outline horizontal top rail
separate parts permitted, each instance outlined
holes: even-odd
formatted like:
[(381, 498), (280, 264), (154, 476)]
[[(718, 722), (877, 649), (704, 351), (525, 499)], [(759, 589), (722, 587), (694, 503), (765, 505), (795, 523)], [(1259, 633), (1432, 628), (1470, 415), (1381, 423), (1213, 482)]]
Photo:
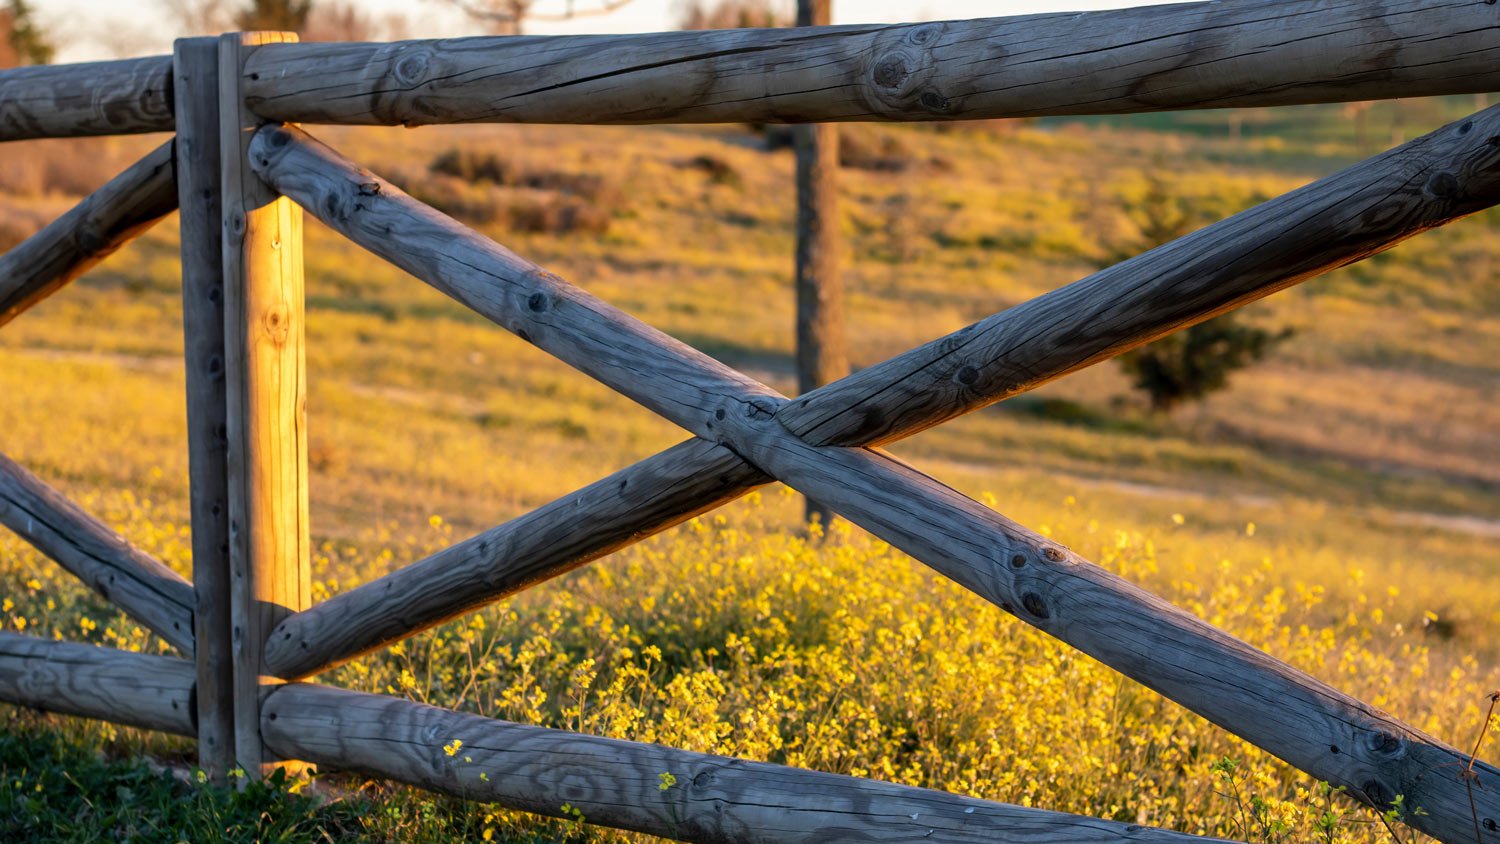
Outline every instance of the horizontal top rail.
[[(934, 23), (677, 32), (606, 36), (482, 37), (373, 43), (277, 44), (257, 51), (245, 64), (243, 89), (252, 110), (265, 119), (307, 123), (413, 125), (480, 122), (638, 124), (663, 123), (965, 120), (1056, 115), (1116, 114), (1210, 108), (1287, 105), (1500, 91), (1500, 5), (1480, 0), (1222, 0), (1082, 13), (1054, 13)], [(170, 55), (138, 59), (0, 70), (0, 141), (167, 131), (174, 129)]]
[(0, 71), (0, 142), (40, 138), (134, 134), (173, 130), (175, 125), (172, 105), (171, 56), (157, 56), (147, 58), (76, 64), (25, 67)]
[(897, 120), (909, 121), (1122, 113), (1241, 106), (1264, 106), (1500, 91), (1500, 6), (1478, 0), (1223, 0), (1112, 11), (1034, 15), (939, 23), (682, 32), (623, 36), (481, 37), (382, 44), (338, 43), (272, 45), (258, 51), (245, 64), (243, 86), (250, 108), (266, 119), (309, 123), (418, 125), (469, 122), (597, 123), (608, 124)]

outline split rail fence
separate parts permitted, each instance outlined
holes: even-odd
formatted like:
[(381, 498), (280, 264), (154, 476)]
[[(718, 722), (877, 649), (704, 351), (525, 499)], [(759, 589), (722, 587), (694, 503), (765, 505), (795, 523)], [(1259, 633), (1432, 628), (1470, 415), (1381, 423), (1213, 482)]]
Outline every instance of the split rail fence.
[[(948, 120), (1329, 102), (1500, 91), (1500, 7), (1491, 0), (1228, 0), (1127, 10), (906, 25), (600, 36), (307, 44), (274, 32), (179, 40), (171, 57), (0, 71), (0, 140), (175, 131), (171, 139), (0, 260), (0, 325), (15, 318), (154, 222), (180, 208), (192, 513), (192, 584), (136, 548), (18, 465), (0, 457), (0, 520), (178, 650), (176, 659), (0, 633), (0, 700), (197, 737), (203, 767), (219, 775), (235, 764), (261, 774), (284, 759), (348, 769), (543, 814), (576, 805), (590, 822), (694, 841), (1176, 841), (1194, 836), (865, 780), (522, 725), (304, 682), (319, 672), (562, 573), (777, 479), (806, 494), (1000, 607), (1361, 801), (1384, 808), (1398, 795), (1425, 812), (1409, 822), (1443, 841), (1500, 841), (1500, 788), (1471, 789), (1459, 775), (1467, 755), (1247, 645), (884, 453), (876, 447), (1032, 388), (1500, 202), (1500, 108), (1488, 109), (1295, 191), (793, 400), (648, 326), (411, 198), (293, 124), (416, 124), (475, 122), (632, 123), (752, 121)], [(686, 429), (691, 439), (530, 513), (314, 606), (309, 597), (302, 211), (498, 324)], [(455, 766), (441, 746), (456, 737), (473, 763)], [(1500, 769), (1476, 766), (1483, 783), (1500, 782)], [(661, 771), (673, 772), (680, 787), (658, 789)]]

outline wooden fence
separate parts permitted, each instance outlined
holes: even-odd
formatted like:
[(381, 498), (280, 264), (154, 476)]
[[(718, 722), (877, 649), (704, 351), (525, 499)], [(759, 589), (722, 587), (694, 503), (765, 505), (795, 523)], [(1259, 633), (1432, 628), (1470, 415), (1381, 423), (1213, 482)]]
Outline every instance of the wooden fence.
[[(866, 780), (531, 727), (302, 682), (329, 668), (586, 563), (773, 481), (785, 482), (1018, 617), (1376, 808), (1403, 794), (1414, 826), (1444, 841), (1500, 841), (1500, 791), (1471, 788), (1459, 775), (1469, 756), (1247, 645), (875, 448), (1021, 392), (1500, 202), (1500, 107), (1486, 110), (1360, 164), (791, 401), (414, 200), (292, 124), (943, 120), (1345, 101), (1500, 91), (1500, 8), (1490, 0), (1225, 0), (1119, 11), (921, 24), (594, 37), (478, 38), (374, 44), (300, 44), (284, 33), (242, 33), (178, 41), (172, 57), (0, 71), (0, 140), (174, 131), (173, 138), (0, 260), (0, 325), (19, 316), (150, 224), (181, 208), (194, 578), (191, 585), (14, 463), (0, 457), (0, 520), (178, 650), (175, 659), (0, 633), (0, 700), (198, 737), (202, 765), (217, 776), (236, 764), (259, 774), (287, 759), (349, 769), (548, 815), (571, 803), (593, 822), (693, 841), (1178, 841), (1193, 836)], [(686, 429), (689, 440), (523, 516), (314, 606), (309, 593), (301, 215), (303, 211), (531, 343)], [(457, 737), (472, 762), (457, 766), (441, 746)], [(1483, 782), (1500, 781), (1500, 769), (1477, 765)], [(663, 770), (681, 787), (658, 789)]]

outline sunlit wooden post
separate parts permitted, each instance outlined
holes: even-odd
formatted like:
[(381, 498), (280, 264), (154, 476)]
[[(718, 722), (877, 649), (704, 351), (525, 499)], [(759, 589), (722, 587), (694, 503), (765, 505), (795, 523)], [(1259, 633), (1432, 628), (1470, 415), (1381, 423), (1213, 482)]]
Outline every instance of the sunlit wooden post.
[(235, 741), (235, 757), (251, 776), (267, 774), (276, 762), (263, 749), (260, 732), (260, 699), (264, 686), (275, 682), (260, 671), (265, 638), (283, 617), (310, 605), (303, 281), (301, 210), (263, 183), (250, 168), (246, 149), (259, 121), (246, 109), (240, 87), (243, 62), (259, 45), (297, 40), (291, 33), (230, 33), (219, 41), (220, 143), (222, 166), (229, 521)]
[[(795, 296), (796, 300), (796, 362), (799, 394), (804, 394), (844, 377), (849, 371), (844, 309), (844, 288), (839, 265), (840, 231), (838, 212), (839, 134), (836, 126), (825, 123), (794, 125), (797, 197)], [(798, 0), (797, 26), (828, 26), (831, 22), (831, 0)], [(827, 525), (833, 516), (833, 510), (808, 498), (805, 518)]]

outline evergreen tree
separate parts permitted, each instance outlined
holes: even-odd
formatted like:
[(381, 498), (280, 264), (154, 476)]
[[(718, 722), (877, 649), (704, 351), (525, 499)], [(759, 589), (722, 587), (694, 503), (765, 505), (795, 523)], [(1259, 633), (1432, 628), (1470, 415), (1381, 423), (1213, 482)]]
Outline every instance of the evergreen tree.
[(8, 0), (3, 16), (7, 19), (6, 23), (9, 30), (7, 39), (13, 60), (20, 65), (50, 64), (56, 49), (37, 24), (27, 0)]
[[(1274, 346), (1292, 335), (1291, 328), (1275, 332), (1242, 323), (1233, 311), (1177, 332), (1121, 355), (1116, 359), (1135, 387), (1148, 395), (1153, 412), (1166, 413), (1184, 402), (1197, 400), (1226, 387), (1231, 373), (1263, 358)], [(1123, 248), (1115, 248), (1104, 264), (1110, 265), (1172, 241), (1192, 231), (1207, 215), (1186, 199), (1173, 193), (1165, 180), (1153, 175), (1141, 199), (1126, 204), (1126, 212), (1139, 231), (1140, 237)]]
[(236, 18), (236, 23), (242, 30), (253, 30), (301, 32), (305, 27), (313, 5), (312, 0), (253, 0)]

